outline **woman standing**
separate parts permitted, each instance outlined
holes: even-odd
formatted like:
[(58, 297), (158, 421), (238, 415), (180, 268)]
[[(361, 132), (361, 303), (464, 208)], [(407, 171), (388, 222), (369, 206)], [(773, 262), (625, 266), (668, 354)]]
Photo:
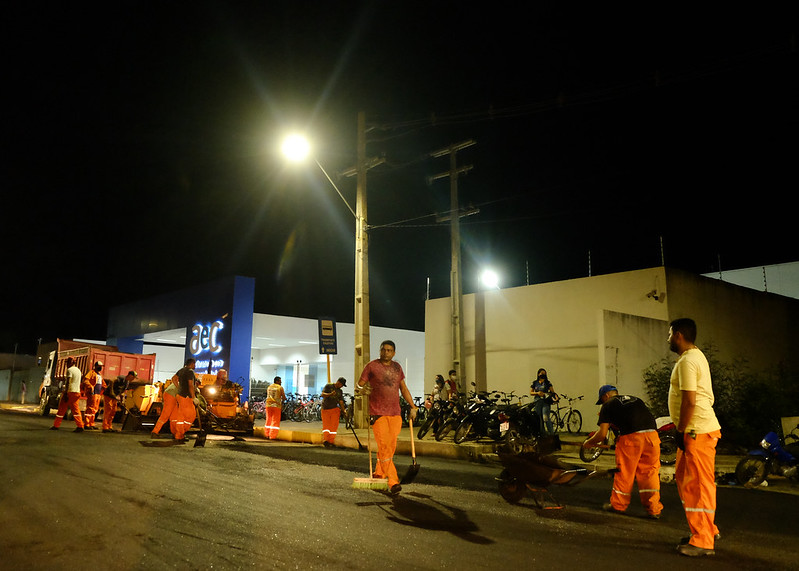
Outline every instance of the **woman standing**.
[(530, 393), (533, 397), (534, 401), (534, 408), (541, 420), (541, 429), (543, 435), (549, 435), (553, 434), (553, 426), (550, 417), (550, 406), (552, 402), (557, 402), (559, 398), (547, 376), (546, 369), (540, 368), (537, 373), (537, 377), (533, 382), (531, 386)]

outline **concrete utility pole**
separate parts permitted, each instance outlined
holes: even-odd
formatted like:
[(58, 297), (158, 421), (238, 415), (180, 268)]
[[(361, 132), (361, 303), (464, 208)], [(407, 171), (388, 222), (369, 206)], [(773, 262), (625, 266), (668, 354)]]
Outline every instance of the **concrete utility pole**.
[(458, 177), (472, 169), (471, 165), (457, 167), (457, 152), (476, 144), (475, 140), (468, 140), (431, 153), (431, 156), (437, 158), (448, 154), (450, 158), (450, 171), (430, 177), (429, 182), (446, 177), (450, 179), (451, 240), (451, 327), (452, 349), (452, 367), (456, 372), (459, 385), (458, 392), (465, 392), (466, 382), (466, 373), (463, 360), (463, 324), (462, 319), (463, 307), (462, 292), (460, 232), (459, 228), (460, 210), (458, 198)]
[[(366, 159), (366, 121), (364, 112), (359, 112), (357, 127), (357, 161), (355, 167), (343, 172), (344, 176), (357, 175), (356, 219), (354, 320), (355, 331), (354, 338), (354, 368), (353, 383), (357, 382), (365, 366), (370, 360), (370, 324), (369, 299), (368, 242), (367, 203), (367, 170), (383, 163), (384, 159)], [(361, 428), (367, 426), (368, 402), (367, 398), (362, 398), (360, 410), (356, 402), (355, 419), (356, 427)]]

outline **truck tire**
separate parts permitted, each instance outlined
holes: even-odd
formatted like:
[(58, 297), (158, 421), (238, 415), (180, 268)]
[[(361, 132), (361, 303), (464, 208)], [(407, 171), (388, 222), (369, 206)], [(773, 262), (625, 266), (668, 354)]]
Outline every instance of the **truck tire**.
[(39, 404), (39, 414), (42, 416), (48, 416), (50, 411), (49, 400), (46, 389), (41, 396)]

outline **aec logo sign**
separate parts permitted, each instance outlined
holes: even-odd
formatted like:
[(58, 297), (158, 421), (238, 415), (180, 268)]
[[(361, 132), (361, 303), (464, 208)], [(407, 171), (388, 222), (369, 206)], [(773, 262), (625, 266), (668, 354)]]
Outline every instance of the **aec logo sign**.
[(190, 329), (189, 352), (195, 359), (195, 370), (199, 373), (215, 374), (219, 369), (224, 368), (229, 357), (229, 334), (222, 319), (219, 319), (209, 324), (197, 323)]

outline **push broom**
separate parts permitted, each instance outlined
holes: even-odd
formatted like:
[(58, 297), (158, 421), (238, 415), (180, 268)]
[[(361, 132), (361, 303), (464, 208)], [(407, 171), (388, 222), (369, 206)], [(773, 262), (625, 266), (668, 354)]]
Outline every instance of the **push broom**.
[[(366, 478), (359, 478), (357, 477), (353, 479), (352, 488), (357, 489), (388, 490), (388, 478), (376, 478), (372, 477)], [(367, 443), (369, 458), (369, 471), (371, 477), (374, 473), (373, 470), (371, 446), (371, 423), (367, 420)]]

